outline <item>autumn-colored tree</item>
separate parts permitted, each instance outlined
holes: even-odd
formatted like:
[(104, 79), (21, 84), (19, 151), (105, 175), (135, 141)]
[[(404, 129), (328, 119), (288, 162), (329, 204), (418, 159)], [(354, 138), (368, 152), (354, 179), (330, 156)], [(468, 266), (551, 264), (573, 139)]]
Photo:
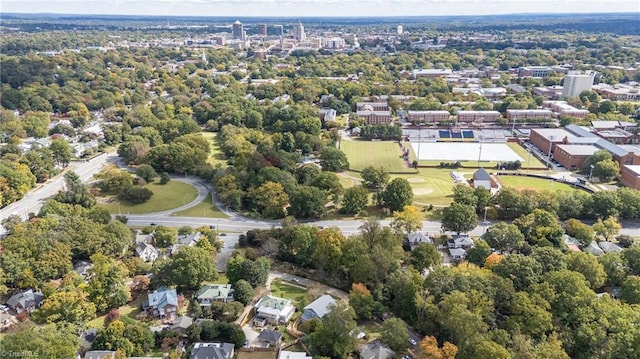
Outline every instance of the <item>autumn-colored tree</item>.
[(351, 291), (349, 293), (349, 298), (350, 304), (354, 309), (356, 313), (356, 318), (361, 319), (372, 319), (377, 313), (380, 306), (378, 302), (376, 302), (368, 288), (364, 284), (360, 283), (353, 283)]
[(398, 233), (409, 233), (417, 231), (421, 229), (423, 225), (422, 220), (423, 222), (424, 217), (419, 208), (413, 205), (405, 205), (402, 211), (395, 211), (393, 214), (393, 220), (391, 223), (392, 228)]
[(419, 357), (422, 359), (454, 359), (459, 349), (453, 344), (449, 342), (445, 342), (441, 348), (438, 347), (438, 343), (435, 337), (431, 336), (426, 336), (419, 344), (420, 350)]
[(484, 267), (488, 269), (491, 269), (496, 265), (502, 261), (503, 257), (502, 255), (495, 253), (491, 253), (485, 260)]

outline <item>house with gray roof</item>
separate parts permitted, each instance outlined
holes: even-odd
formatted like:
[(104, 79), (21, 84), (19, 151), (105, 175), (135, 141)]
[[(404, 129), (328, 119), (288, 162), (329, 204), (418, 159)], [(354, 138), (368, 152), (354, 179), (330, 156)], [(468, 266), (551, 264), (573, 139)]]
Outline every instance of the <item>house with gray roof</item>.
[(101, 351), (95, 350), (97, 351), (87, 351), (84, 356), (84, 359), (110, 359), (115, 358), (116, 351)]
[(434, 239), (420, 232), (410, 232), (405, 239), (403, 247), (408, 248), (411, 250), (415, 249), (418, 245), (423, 244), (429, 244), (434, 245)]
[(375, 341), (362, 345), (358, 351), (361, 359), (391, 359), (395, 354), (385, 343), (380, 340), (375, 340)]
[(283, 335), (281, 332), (267, 329), (262, 330), (256, 339), (257, 342), (262, 344), (262, 346), (267, 347), (276, 347), (280, 345), (282, 341)]
[(474, 243), (470, 236), (467, 234), (456, 234), (458, 235), (453, 235), (452, 238), (447, 241), (447, 244), (450, 249), (462, 248), (465, 249), (472, 247), (473, 247)]
[(175, 289), (170, 289), (163, 287), (161, 287), (153, 292), (149, 293), (148, 298), (142, 305), (142, 308), (153, 317), (158, 317), (164, 319), (169, 319), (173, 320), (176, 316), (178, 305), (178, 296)]
[(17, 313), (27, 312), (30, 313), (40, 306), (43, 300), (43, 295), (40, 291), (34, 292), (33, 289), (29, 289), (22, 291), (18, 292), (13, 295), (7, 300), (6, 305), (12, 309)]
[(194, 344), (194, 346), (188, 359), (230, 359), (233, 357), (235, 348), (234, 344), (228, 343), (205, 343), (199, 342)]
[(195, 246), (202, 236), (203, 236), (201, 232), (196, 232), (191, 234), (185, 235), (179, 235), (176, 240), (176, 242), (171, 248), (171, 254), (173, 255), (177, 254), (177, 253), (182, 246), (188, 246), (190, 247)]
[(601, 241), (597, 243), (604, 253), (618, 253), (623, 251), (623, 248), (614, 243), (606, 241)]
[(202, 307), (206, 307), (211, 306), (212, 303), (217, 302), (225, 302), (234, 301), (234, 297), (233, 295), (234, 291), (231, 284), (209, 284), (204, 286), (195, 294), (195, 298)]
[(336, 301), (332, 296), (328, 295), (323, 295), (305, 307), (304, 306), (303, 312), (300, 318), (300, 323), (303, 323), (307, 321), (315, 318), (322, 319), (326, 314), (330, 312), (331, 308), (336, 305)]
[(159, 254), (158, 250), (152, 245), (152, 244), (140, 241), (135, 243), (135, 251), (137, 256), (144, 262), (154, 262), (158, 258)]

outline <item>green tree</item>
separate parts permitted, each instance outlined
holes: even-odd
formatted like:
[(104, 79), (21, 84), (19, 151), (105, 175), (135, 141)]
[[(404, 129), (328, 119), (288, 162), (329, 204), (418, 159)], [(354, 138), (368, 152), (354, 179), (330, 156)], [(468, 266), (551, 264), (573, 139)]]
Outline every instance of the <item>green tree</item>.
[(343, 249), (346, 239), (338, 227), (332, 227), (330, 228), (324, 228), (317, 233), (317, 238), (315, 242), (315, 250), (313, 255), (313, 259), (316, 267), (332, 274), (337, 274), (341, 272), (343, 268), (342, 265)]
[(254, 290), (250, 283), (242, 279), (237, 281), (237, 282), (233, 284), (234, 294), (234, 299), (245, 305), (247, 305), (253, 298)]
[(390, 225), (397, 233), (405, 234), (417, 231), (421, 229), (423, 225), (422, 221), (424, 217), (423, 215), (417, 207), (413, 205), (405, 205), (402, 211), (397, 211), (393, 212), (393, 219)]
[(266, 182), (252, 192), (259, 209), (264, 217), (273, 219), (285, 217), (285, 206), (289, 204), (289, 196), (285, 193), (282, 184), (271, 182)]
[(442, 229), (448, 231), (452, 231), (458, 233), (467, 232), (475, 228), (478, 223), (475, 207), (455, 202), (443, 210)]
[(557, 218), (555, 215), (547, 211), (540, 209), (536, 209), (529, 214), (518, 218), (513, 222), (520, 230), (524, 235), (528, 243), (536, 245), (540, 245), (559, 244), (564, 231)]
[(340, 150), (334, 147), (328, 146), (323, 148), (320, 154), (321, 165), (323, 170), (327, 171), (336, 172), (340, 172), (345, 170), (349, 168), (349, 163), (347, 158), (345, 154)]
[(607, 159), (602, 161), (595, 163), (593, 171), (593, 175), (599, 178), (604, 181), (608, 181), (615, 178), (619, 176), (620, 168), (618, 162), (614, 161), (611, 159)]
[(289, 194), (290, 206), (288, 209), (288, 213), (296, 218), (302, 219), (321, 218), (326, 212), (325, 206), (327, 202), (326, 192), (316, 187), (299, 185)]
[(56, 200), (60, 202), (80, 205), (85, 208), (92, 208), (96, 203), (95, 197), (91, 194), (87, 185), (83, 184), (79, 176), (74, 171), (68, 171), (64, 176), (66, 187), (66, 191), (60, 191), (55, 197)]
[(143, 179), (148, 183), (153, 181), (157, 176), (157, 174), (155, 170), (150, 165), (146, 164), (142, 164), (136, 168), (136, 175)]
[(177, 254), (172, 258), (171, 267), (171, 280), (178, 288), (185, 289), (198, 289), (203, 281), (215, 280), (217, 277), (217, 271), (215, 265), (215, 259), (210, 251), (197, 247), (181, 247)]
[(342, 303), (338, 303), (335, 307), (331, 308), (330, 312), (322, 318), (321, 323), (310, 336), (309, 341), (311, 351), (313, 355), (328, 357), (334, 359), (344, 358), (356, 349), (356, 340), (353, 334), (357, 324), (354, 319), (355, 314), (352, 308)]
[(68, 165), (71, 159), (71, 155), (72, 151), (71, 147), (67, 141), (61, 138), (57, 138), (59, 139), (54, 139), (51, 143), (49, 147), (58, 165), (65, 167)]
[(628, 269), (625, 264), (620, 253), (610, 252), (597, 257), (599, 263), (602, 264), (604, 270), (606, 274), (606, 280), (605, 285), (610, 286), (620, 286), (627, 276), (627, 271)]
[(598, 191), (591, 195), (590, 209), (597, 218), (617, 217), (620, 212), (620, 208), (624, 206), (623, 205), (616, 193), (612, 191)]
[(90, 258), (93, 265), (90, 271), (87, 290), (90, 301), (95, 304), (98, 313), (103, 313), (112, 308), (116, 308), (125, 304), (129, 297), (129, 292), (128, 288), (125, 284), (126, 274), (126, 270), (113, 259), (101, 254), (93, 254)]
[(521, 246), (525, 243), (524, 236), (516, 225), (500, 222), (488, 228), (486, 233), (481, 237), (493, 248), (508, 253)]
[(71, 290), (63, 290), (48, 296), (34, 314), (34, 319), (42, 323), (50, 323), (65, 322), (80, 325), (95, 317), (96, 307), (92, 302), (88, 301), (87, 294), (82, 288), (71, 288)]
[(487, 243), (487, 242), (482, 239), (478, 239), (474, 241), (474, 247), (468, 249), (466, 259), (469, 262), (474, 264), (478, 266), (483, 266), (485, 262), (487, 257), (492, 253), (491, 247)]
[(596, 257), (591, 254), (583, 252), (571, 252), (566, 255), (567, 269), (582, 273), (589, 283), (591, 288), (594, 289), (602, 287), (606, 279), (606, 274), (603, 265), (599, 263)]
[(605, 238), (606, 240), (610, 240), (618, 234), (621, 227), (620, 223), (612, 215), (603, 221), (602, 219), (598, 219), (596, 223), (592, 227), (593, 231), (598, 235)]
[(622, 284), (621, 297), (625, 302), (632, 304), (640, 304), (640, 276), (628, 276)]
[(494, 267), (494, 272), (505, 279), (511, 279), (516, 290), (525, 290), (535, 283), (539, 282), (542, 269), (540, 264), (534, 258), (520, 254), (514, 254), (505, 257), (499, 264)]
[(337, 202), (344, 191), (343, 187), (339, 180), (338, 176), (335, 173), (323, 171), (321, 172), (311, 180), (310, 185), (328, 193), (333, 201)]
[(362, 169), (361, 174), (362, 179), (363, 177), (363, 185), (369, 189), (378, 190), (383, 189), (389, 181), (390, 177), (388, 171), (384, 167), (380, 166), (380, 167), (369, 166)]
[(593, 242), (595, 238), (594, 228), (578, 220), (571, 218), (566, 223), (566, 231), (568, 235), (573, 237), (577, 239), (583, 246), (587, 246)]
[(345, 190), (343, 198), (342, 198), (340, 211), (346, 214), (357, 214), (362, 210), (366, 208), (369, 202), (369, 194), (365, 188), (361, 186), (357, 186), (349, 188)]
[(178, 234), (178, 230), (173, 227), (169, 227), (160, 225), (155, 228), (153, 235), (155, 245), (161, 248), (167, 248), (176, 243), (176, 241)]
[(353, 283), (351, 290), (349, 293), (349, 301), (350, 305), (354, 310), (357, 319), (364, 320), (371, 320), (381, 313), (382, 308), (380, 303), (376, 301), (371, 293), (363, 283)]
[(422, 243), (417, 246), (411, 251), (410, 262), (413, 267), (418, 271), (421, 272), (425, 269), (429, 268), (432, 266), (440, 264), (442, 259), (439, 253), (434, 245), (426, 244), (427, 243)]
[(391, 318), (383, 323), (381, 333), (381, 337), (382, 341), (388, 345), (392, 350), (398, 353), (403, 351), (409, 347), (408, 339), (410, 338), (408, 328), (404, 321), (398, 318)]
[(409, 183), (405, 178), (395, 178), (388, 184), (386, 188), (381, 194), (383, 204), (392, 211), (400, 211), (407, 205), (411, 204), (413, 200), (413, 192)]
[(42, 327), (38, 326), (25, 326), (20, 328), (16, 331), (8, 334), (4, 337), (1, 344), (3, 353), (33, 353), (38, 357), (44, 358), (61, 359), (74, 358), (77, 353), (77, 349), (80, 344), (80, 339), (78, 335), (78, 327), (64, 323)]

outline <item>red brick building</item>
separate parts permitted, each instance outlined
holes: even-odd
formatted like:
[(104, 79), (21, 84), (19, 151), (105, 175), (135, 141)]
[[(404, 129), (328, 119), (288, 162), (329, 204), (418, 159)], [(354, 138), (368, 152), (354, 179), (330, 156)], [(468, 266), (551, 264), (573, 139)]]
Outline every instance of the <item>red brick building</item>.
[(620, 180), (624, 185), (635, 189), (640, 190), (640, 165), (626, 165), (622, 167)]
[(559, 162), (565, 169), (573, 170), (581, 168), (585, 160), (599, 150), (598, 147), (591, 145), (579, 145), (561, 144), (557, 144), (553, 153), (553, 159)]
[(500, 112), (496, 111), (459, 111), (457, 114), (457, 123), (469, 123), (473, 122), (478, 123), (493, 123), (497, 121), (501, 116)]

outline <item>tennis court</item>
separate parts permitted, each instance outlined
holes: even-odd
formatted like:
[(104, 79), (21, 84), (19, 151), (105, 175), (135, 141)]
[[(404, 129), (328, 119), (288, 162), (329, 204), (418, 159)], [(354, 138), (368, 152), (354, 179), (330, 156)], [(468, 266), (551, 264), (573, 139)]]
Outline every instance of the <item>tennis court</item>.
[(472, 143), (444, 143), (440, 142), (434, 143), (418, 143), (412, 142), (411, 145), (414, 151), (418, 156), (419, 160), (459, 161), (491, 161), (495, 162), (518, 161), (524, 162), (522, 158), (505, 143), (481, 143), (476, 142)]

